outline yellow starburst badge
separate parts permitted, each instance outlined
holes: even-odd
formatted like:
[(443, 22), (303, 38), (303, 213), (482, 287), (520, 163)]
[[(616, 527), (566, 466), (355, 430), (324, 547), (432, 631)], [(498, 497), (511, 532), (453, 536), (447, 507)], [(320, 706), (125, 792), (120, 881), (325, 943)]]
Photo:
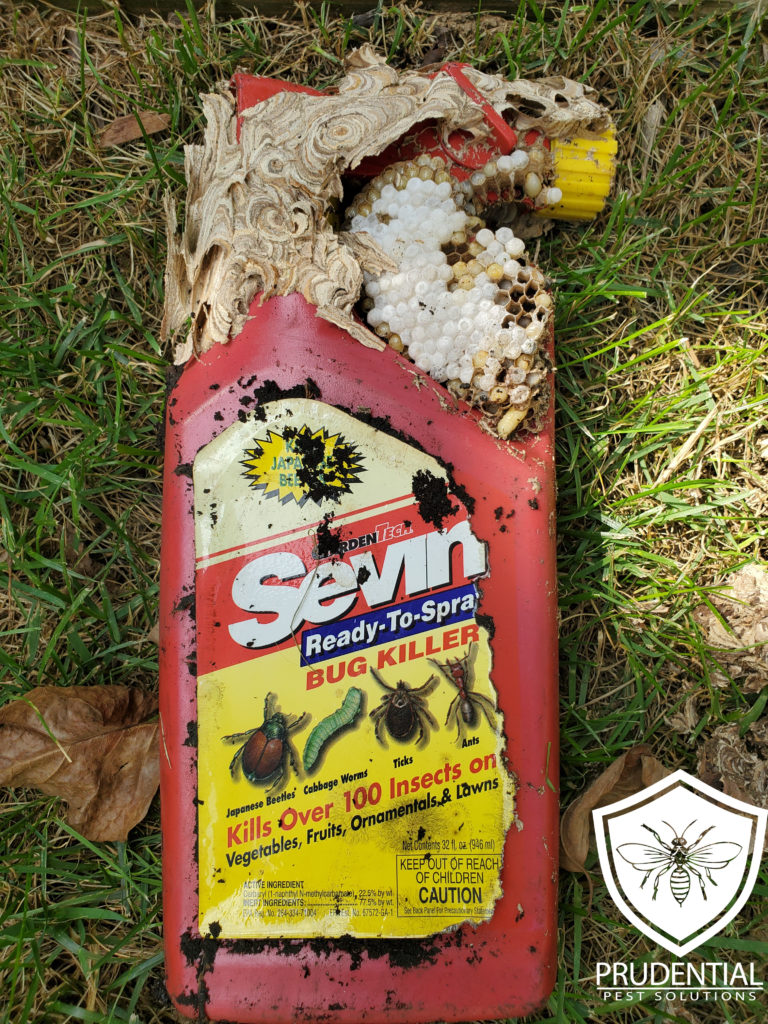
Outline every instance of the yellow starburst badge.
[(361, 473), (365, 471), (361, 456), (353, 445), (345, 441), (341, 434), (328, 434), (322, 427), (314, 431), (305, 424), (298, 428), (286, 428), (282, 434), (269, 430), (265, 439), (255, 439), (253, 448), (244, 449), (246, 457), (242, 462), (251, 487), (263, 490), (265, 497), (276, 497), (283, 503), (293, 500), (302, 506), (309, 498), (319, 505), (325, 500), (339, 501), (342, 495), (350, 492), (353, 484), (359, 481)]

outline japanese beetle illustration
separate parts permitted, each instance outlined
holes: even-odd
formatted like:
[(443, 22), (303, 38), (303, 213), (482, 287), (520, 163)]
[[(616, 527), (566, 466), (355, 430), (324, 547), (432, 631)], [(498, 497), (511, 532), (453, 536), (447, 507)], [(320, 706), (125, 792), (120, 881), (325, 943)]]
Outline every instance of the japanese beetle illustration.
[(283, 786), (286, 774), (286, 759), (289, 759), (295, 773), (299, 775), (298, 762), (289, 739), (289, 733), (297, 729), (306, 717), (306, 713), (295, 719), (274, 710), (270, 715), (270, 701), (273, 695), (269, 692), (265, 699), (262, 725), (253, 729), (223, 737), (223, 743), (241, 743), (229, 766), (232, 778), (236, 780), (238, 769), (252, 785), (263, 785), (271, 781), (270, 791)]
[(371, 668), (371, 673), (378, 684), (388, 692), (381, 698), (381, 704), (371, 712), (369, 717), (374, 721), (376, 739), (385, 746), (381, 733), (383, 724), (392, 738), (401, 742), (409, 741), (418, 728), (417, 744), (426, 741), (428, 728), (438, 729), (437, 723), (427, 707), (424, 697), (433, 690), (440, 677), (433, 675), (419, 688), (412, 688), (400, 679), (394, 688), (388, 685), (375, 670)]
[(449, 707), (445, 722), (446, 727), (454, 720), (457, 727), (457, 743), (462, 737), (463, 725), (472, 726), (476, 724), (478, 717), (477, 708), (483, 712), (492, 729), (496, 729), (494, 714), (496, 707), (488, 697), (471, 689), (473, 678), (470, 664), (474, 646), (472, 642), (463, 658), (450, 659), (444, 664), (431, 659), (427, 659), (439, 669), (458, 690)]

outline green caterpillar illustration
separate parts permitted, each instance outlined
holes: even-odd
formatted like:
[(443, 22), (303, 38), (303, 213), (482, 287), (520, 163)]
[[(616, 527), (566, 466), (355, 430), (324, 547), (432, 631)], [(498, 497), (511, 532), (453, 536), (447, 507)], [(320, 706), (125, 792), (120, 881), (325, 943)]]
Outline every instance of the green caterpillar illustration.
[(310, 771), (315, 764), (324, 745), (337, 733), (352, 724), (362, 708), (362, 691), (352, 686), (347, 692), (340, 708), (319, 722), (309, 735), (303, 754), (303, 763), (305, 771)]

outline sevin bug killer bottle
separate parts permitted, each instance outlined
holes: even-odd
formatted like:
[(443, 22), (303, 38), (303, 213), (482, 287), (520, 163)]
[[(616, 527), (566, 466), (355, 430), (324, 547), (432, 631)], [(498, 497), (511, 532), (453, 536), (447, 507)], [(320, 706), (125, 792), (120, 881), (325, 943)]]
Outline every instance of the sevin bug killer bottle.
[[(303, 228), (306, 205), (293, 201), (290, 229), (280, 220), (280, 189), (290, 176), (279, 155), (281, 125), (304, 146), (308, 164), (322, 147), (288, 104), (333, 99), (243, 75), (234, 81), (242, 133), (212, 125), (201, 170), (190, 173), (185, 276), (173, 278), (180, 254), (171, 244), (168, 305), (188, 303), (195, 346), (169, 391), (166, 426), (160, 654), (166, 963), (169, 993), (181, 1012), (198, 1019), (250, 1021), (419, 1021), (483, 1019), (525, 1015), (547, 998), (555, 977), (557, 834), (556, 602), (552, 406), (547, 389), (551, 359), (551, 301), (538, 305), (535, 269), (478, 228), (483, 203), (514, 206), (535, 214), (543, 179), (567, 176), (540, 132), (518, 144), (523, 116), (512, 129), (484, 97), (496, 79), (456, 70), (405, 84), (423, 108), (367, 148), (386, 156), (357, 162), (353, 218), (381, 215), (380, 252), (348, 239), (366, 272), (366, 311), (388, 310), (376, 326), (383, 346), (343, 304), (327, 300), (330, 274), (292, 294), (257, 295), (231, 322), (231, 340), (212, 341), (233, 278), (255, 275), (266, 291), (290, 291), (258, 263), (266, 247), (278, 263)], [(467, 357), (439, 339), (472, 336), (446, 327), (432, 345), (430, 320), (461, 321), (467, 313), (461, 293), (446, 317), (422, 287), (417, 304), (377, 301), (383, 290), (408, 287), (416, 227), (455, 218), (424, 279), (445, 298), (466, 291), (495, 342)], [(404, 241), (386, 232), (402, 211), (381, 206), (385, 185), (406, 196), (410, 178), (432, 183), (410, 187), (410, 195), (468, 181), (464, 215), (415, 202)], [(582, 202), (590, 187), (604, 198), (610, 176), (611, 139), (592, 139), (592, 149), (572, 137), (557, 144), (590, 155), (587, 186), (544, 196), (548, 208)], [(289, 272), (301, 279), (302, 266), (345, 257), (328, 226), (318, 221)], [(506, 183), (481, 171), (495, 155), (538, 148), (540, 190), (526, 186), (521, 157)], [(478, 112), (491, 128), (485, 147), (441, 131), (439, 117), (452, 102), (474, 130)], [(372, 62), (351, 72), (356, 87), (397, 91), (396, 73)], [(249, 141), (248, 110), (269, 106), (267, 157)], [(372, 136), (383, 99), (352, 96)], [(323, 107), (322, 130), (347, 139), (353, 116), (335, 121)], [(260, 250), (221, 266), (237, 249), (241, 230)], [(237, 207), (249, 187), (261, 197), (250, 220)], [(397, 332), (399, 303), (417, 315)], [(415, 342), (430, 373), (403, 353)], [(207, 215), (222, 217), (203, 245)], [(503, 440), (510, 417), (525, 426)], [(257, 151), (256, 169), (237, 165)]]

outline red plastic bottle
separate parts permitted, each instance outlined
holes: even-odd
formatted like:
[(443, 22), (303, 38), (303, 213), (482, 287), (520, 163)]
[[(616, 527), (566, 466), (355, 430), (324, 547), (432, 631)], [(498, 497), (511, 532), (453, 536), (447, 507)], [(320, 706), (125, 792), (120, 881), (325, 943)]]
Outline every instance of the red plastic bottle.
[(180, 1011), (199, 1019), (249, 1021), (454, 1021), (521, 1016), (535, 1010), (552, 990), (556, 967), (557, 787), (556, 594), (552, 408), (540, 432), (501, 441), (478, 428), (478, 416), (396, 352), (369, 350), (315, 314), (302, 297), (293, 295), (254, 303), (242, 334), (185, 365), (168, 396), (161, 588), (161, 707), (166, 961), (169, 993)]

